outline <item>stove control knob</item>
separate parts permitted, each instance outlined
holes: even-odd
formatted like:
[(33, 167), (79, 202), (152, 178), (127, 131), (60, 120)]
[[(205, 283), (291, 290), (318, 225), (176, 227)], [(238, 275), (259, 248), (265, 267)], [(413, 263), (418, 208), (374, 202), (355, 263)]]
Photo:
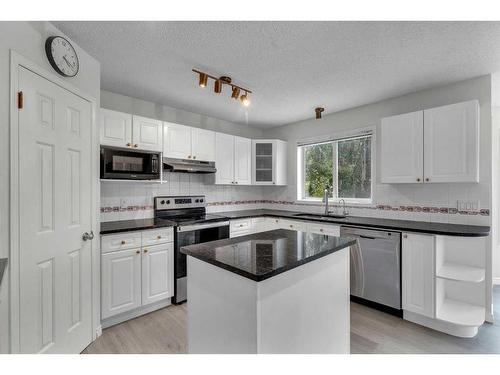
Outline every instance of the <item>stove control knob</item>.
[(170, 200), (168, 200), (167, 199), (166, 204), (170, 204)]
[(165, 200), (162, 200), (161, 199), (160, 204), (164, 205), (162, 204), (165, 204)]
[(203, 203), (204, 200), (202, 199), (200, 199), (200, 203)]
[(197, 199), (196, 198), (195, 203), (199, 203), (200, 201), (201, 200)]

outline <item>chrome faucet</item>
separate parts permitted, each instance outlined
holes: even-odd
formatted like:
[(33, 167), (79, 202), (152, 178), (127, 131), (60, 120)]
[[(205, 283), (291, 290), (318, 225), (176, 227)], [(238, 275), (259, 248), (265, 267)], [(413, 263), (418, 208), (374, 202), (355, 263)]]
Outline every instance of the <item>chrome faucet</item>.
[(340, 199), (339, 202), (339, 203), (342, 202), (343, 204), (343, 213), (341, 213), (345, 216), (348, 216), (349, 214), (349, 213), (346, 209), (346, 203), (344, 199)]
[(324, 190), (323, 204), (324, 202), (325, 204), (325, 210), (324, 214), (326, 217), (329, 213), (329, 199), (330, 187), (328, 186), (326, 186)]

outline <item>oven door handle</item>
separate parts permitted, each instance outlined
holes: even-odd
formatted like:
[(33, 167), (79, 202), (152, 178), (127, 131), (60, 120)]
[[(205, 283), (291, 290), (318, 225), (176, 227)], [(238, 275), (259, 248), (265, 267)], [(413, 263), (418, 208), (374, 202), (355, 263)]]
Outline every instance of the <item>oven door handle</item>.
[(229, 226), (229, 221), (225, 221), (221, 222), (219, 220), (219, 222), (203, 224), (197, 224), (182, 226), (182, 225), (177, 227), (177, 232), (185, 232), (198, 230), (211, 228), (218, 227)]

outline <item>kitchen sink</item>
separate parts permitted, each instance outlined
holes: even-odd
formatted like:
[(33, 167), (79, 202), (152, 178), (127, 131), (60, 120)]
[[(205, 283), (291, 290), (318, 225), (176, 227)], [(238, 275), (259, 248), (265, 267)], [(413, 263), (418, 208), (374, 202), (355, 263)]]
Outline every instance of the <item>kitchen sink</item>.
[(346, 215), (342, 215), (332, 214), (326, 215), (318, 214), (300, 213), (301, 214), (296, 214), (292, 216), (307, 218), (307, 217), (312, 218), (328, 220), (329, 219), (344, 219), (348, 216)]

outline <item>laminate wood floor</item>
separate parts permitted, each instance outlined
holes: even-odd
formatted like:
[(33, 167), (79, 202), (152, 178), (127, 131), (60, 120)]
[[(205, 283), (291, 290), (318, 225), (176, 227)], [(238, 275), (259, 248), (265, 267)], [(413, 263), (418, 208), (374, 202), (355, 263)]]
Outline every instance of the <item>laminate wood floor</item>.
[[(426, 328), (382, 312), (351, 302), (351, 354), (368, 353), (406, 354), (413, 353), (500, 353), (500, 323), (490, 324), (485, 324), (481, 327), (477, 336), (471, 339), (458, 338)], [(102, 336), (85, 349), (84, 354), (107, 354), (186, 353), (187, 306), (184, 304), (179, 306), (171, 306), (109, 328), (104, 330)], [(494, 306), (497, 319), (500, 314), (500, 286), (495, 286), (494, 291)]]

